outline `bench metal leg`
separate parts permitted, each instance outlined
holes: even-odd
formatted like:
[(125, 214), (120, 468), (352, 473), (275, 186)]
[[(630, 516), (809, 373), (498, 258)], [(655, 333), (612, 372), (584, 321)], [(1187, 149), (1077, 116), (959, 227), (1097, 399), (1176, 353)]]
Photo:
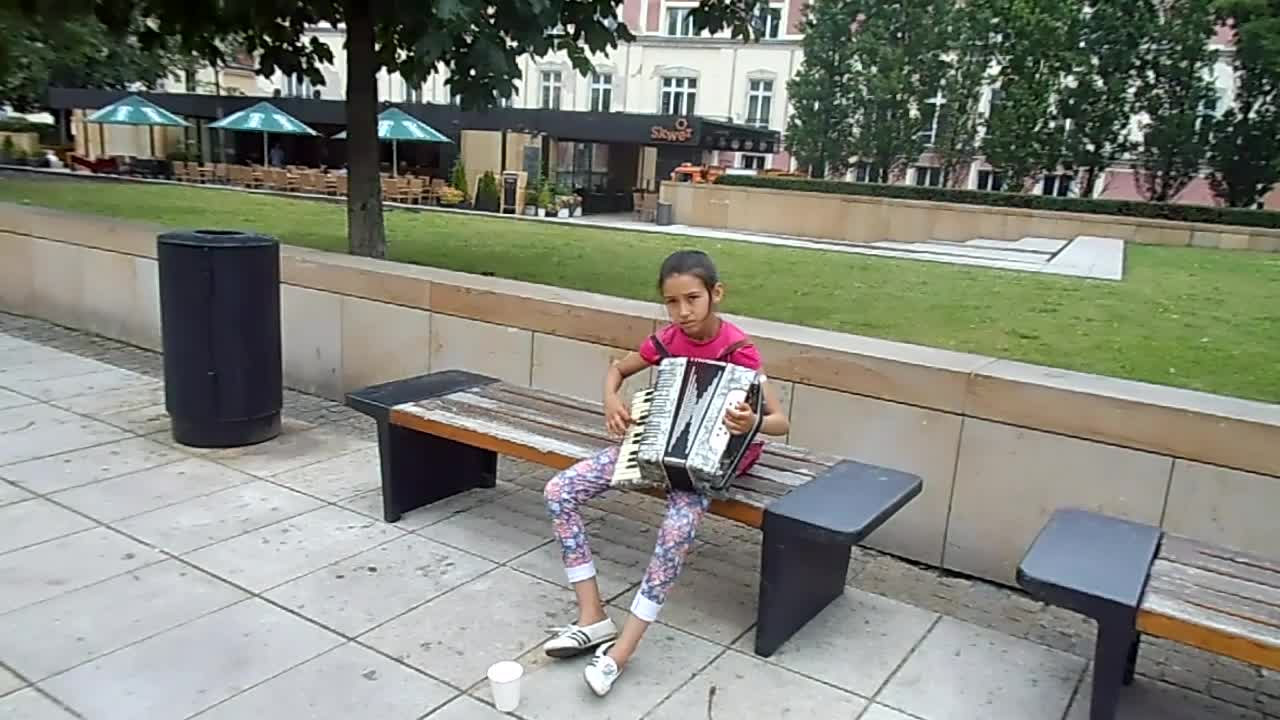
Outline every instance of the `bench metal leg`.
[(496, 487), (497, 453), (379, 421), (378, 430), (384, 519), (391, 523), (398, 522), (403, 513), (471, 489)]
[(1140, 634), (1135, 629), (1136, 615), (1099, 621), (1095, 648), (1090, 716), (1090, 720), (1115, 720), (1121, 686), (1132, 684)]
[(825, 542), (779, 529), (772, 532), (767, 531), (763, 539), (761, 573), (755, 647), (756, 655), (769, 657), (807, 623), (843, 593), (853, 545), (840, 542)]

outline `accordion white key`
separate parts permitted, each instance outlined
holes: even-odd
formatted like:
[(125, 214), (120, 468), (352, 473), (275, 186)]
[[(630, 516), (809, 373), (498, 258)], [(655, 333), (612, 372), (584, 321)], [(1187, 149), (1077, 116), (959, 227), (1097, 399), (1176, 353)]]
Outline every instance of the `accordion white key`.
[[(722, 497), (726, 494), (742, 458), (756, 437), (763, 412), (762, 378), (758, 372), (738, 365), (717, 361), (674, 357), (664, 359), (657, 368), (655, 381), (651, 387), (634, 395), (631, 413), (633, 423), (623, 440), (610, 485), (616, 488), (642, 488), (677, 489)], [(744, 402), (755, 411), (756, 423), (747, 433), (735, 435), (723, 424), (727, 408)]]

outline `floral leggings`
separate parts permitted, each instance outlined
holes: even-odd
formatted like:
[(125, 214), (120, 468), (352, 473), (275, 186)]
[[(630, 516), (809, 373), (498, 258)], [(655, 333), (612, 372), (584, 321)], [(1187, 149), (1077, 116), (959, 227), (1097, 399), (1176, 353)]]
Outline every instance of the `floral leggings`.
[[(618, 456), (618, 446), (611, 446), (559, 473), (545, 485), (544, 494), (555, 534), (560, 543), (569, 582), (575, 583), (592, 578), (596, 573), (579, 508), (580, 504), (609, 490), (609, 481)], [(667, 493), (667, 510), (665, 519), (657, 534), (656, 546), (638, 592), (631, 606), (632, 614), (650, 623), (655, 620), (694, 543), (696, 531), (709, 505), (709, 498), (699, 494), (673, 490)]]

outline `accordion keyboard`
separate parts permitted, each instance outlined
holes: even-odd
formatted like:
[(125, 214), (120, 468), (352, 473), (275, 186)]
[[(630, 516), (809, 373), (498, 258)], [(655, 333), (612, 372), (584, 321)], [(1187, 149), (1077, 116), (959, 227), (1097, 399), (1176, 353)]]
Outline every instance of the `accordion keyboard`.
[(620, 446), (618, 459), (612, 478), (612, 483), (622, 485), (638, 483), (641, 479), (638, 461), (639, 444), (647, 424), (654, 396), (654, 389), (650, 388), (636, 393), (633, 398), (630, 413), (632, 422)]

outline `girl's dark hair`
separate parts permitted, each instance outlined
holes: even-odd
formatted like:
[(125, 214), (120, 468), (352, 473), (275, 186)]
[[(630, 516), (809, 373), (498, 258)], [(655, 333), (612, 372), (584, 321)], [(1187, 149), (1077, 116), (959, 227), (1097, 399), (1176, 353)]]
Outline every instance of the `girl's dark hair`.
[(695, 276), (701, 279), (709, 293), (719, 281), (717, 270), (712, 260), (706, 253), (696, 250), (680, 250), (667, 257), (660, 268), (657, 285), (660, 292), (664, 281), (672, 276), (686, 274)]

